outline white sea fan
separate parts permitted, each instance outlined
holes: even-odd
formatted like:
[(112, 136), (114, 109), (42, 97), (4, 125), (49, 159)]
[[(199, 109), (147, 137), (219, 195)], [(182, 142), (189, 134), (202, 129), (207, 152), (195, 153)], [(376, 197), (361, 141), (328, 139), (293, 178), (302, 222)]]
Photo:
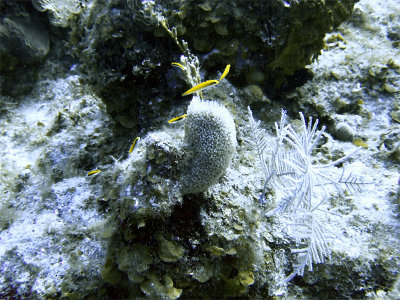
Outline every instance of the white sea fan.
[(265, 174), (265, 182), (260, 198), (260, 203), (264, 203), (265, 194), (267, 186), (280, 191), (283, 196), (278, 199), (278, 203), (275, 208), (266, 213), (267, 218), (278, 213), (286, 218), (288, 227), (292, 227), (296, 232), (297, 243), (306, 246), (296, 249), (292, 249), (292, 253), (297, 254), (298, 264), (294, 266), (294, 271), (281, 283), (286, 283), (297, 275), (302, 276), (306, 267), (312, 270), (313, 263), (324, 263), (326, 258), (331, 257), (326, 237), (327, 230), (319, 220), (317, 212), (321, 212), (320, 208), (328, 198), (327, 187), (334, 186), (340, 194), (343, 186), (354, 189), (360, 189), (364, 183), (352, 175), (344, 176), (344, 171), (338, 180), (331, 179), (328, 174), (327, 169), (346, 161), (354, 152), (329, 164), (316, 164), (312, 158), (312, 153), (324, 131), (324, 126), (317, 131), (318, 119), (314, 123), (311, 116), (308, 123), (300, 111), (300, 117), (303, 125), (298, 133), (290, 124), (286, 124), (286, 112), (282, 110), (280, 123), (275, 123), (276, 135), (275, 142), (272, 142), (273, 148), (267, 146), (272, 143), (266, 136), (264, 130), (260, 128), (260, 121), (256, 122), (253, 117), (250, 108), (248, 108), (249, 114), (252, 144), (256, 147), (262, 168)]

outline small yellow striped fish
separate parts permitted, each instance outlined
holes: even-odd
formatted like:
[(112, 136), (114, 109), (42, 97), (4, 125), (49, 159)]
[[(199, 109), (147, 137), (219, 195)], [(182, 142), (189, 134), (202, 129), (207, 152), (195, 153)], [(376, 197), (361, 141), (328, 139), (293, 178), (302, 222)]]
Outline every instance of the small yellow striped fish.
[(182, 64), (174, 62), (170, 64), (173, 66), (175, 66), (181, 68), (183, 70), (185, 70), (185, 68)]
[(140, 139), (140, 137), (136, 137), (132, 143), (129, 150), (129, 154), (131, 154), (133, 151), (137, 143)]
[(169, 123), (173, 123), (186, 117), (187, 117), (187, 114), (185, 114), (171, 119), (167, 122)]
[(88, 171), (87, 176), (91, 176), (99, 173), (103, 171), (100, 170), (93, 170), (89, 172)]
[(212, 86), (217, 84), (220, 82), (217, 80), (210, 80), (203, 82), (193, 87), (181, 95), (184, 96), (189, 95), (193, 93), (198, 92), (210, 86)]
[(230, 70), (230, 64), (228, 64), (225, 69), (219, 80), (220, 81), (222, 81), (226, 76), (229, 72)]

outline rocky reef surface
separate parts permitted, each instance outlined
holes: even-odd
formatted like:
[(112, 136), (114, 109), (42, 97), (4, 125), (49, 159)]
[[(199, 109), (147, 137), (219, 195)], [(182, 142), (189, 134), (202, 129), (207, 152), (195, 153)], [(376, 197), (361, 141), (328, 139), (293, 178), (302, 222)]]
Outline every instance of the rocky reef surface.
[[(0, 47), (0, 298), (63, 299), (188, 298), (316, 298), (400, 298), (400, 67), (400, 9), (396, 1), (325, 1), (313, 0), (291, 1), (209, 1), (81, 1), (33, 0), (29, 2), (1, 2)], [(215, 78), (221, 79), (197, 95), (181, 96), (190, 86)], [(229, 63), (230, 71), (222, 81), (221, 72)], [(180, 115), (180, 120), (167, 122)]]

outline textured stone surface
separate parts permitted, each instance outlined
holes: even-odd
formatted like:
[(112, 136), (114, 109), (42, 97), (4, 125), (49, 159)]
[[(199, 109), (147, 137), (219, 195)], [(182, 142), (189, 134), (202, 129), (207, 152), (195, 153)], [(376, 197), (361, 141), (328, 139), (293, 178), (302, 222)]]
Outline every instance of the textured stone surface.
[[(42, 65), (39, 79), (31, 92), (12, 96), (0, 95), (0, 298), (94, 298), (98, 299), (155, 298), (253, 298), (274, 299), (281, 296), (289, 298), (319, 298), (322, 294), (329, 298), (399, 298), (399, 233), (400, 195), (398, 162), (400, 127), (396, 116), (399, 108), (399, 58), (396, 30), (400, 24), (397, 1), (375, 1), (363, 0), (357, 6), (351, 19), (325, 38), (325, 48), (318, 60), (308, 67), (313, 76), (303, 85), (279, 98), (266, 94), (262, 83), (235, 85), (235, 65), (222, 83), (203, 91), (204, 99), (212, 99), (228, 110), (235, 123), (237, 147), (224, 176), (202, 193), (182, 195), (179, 188), (186, 151), (183, 146), (186, 119), (170, 124), (166, 121), (186, 113), (190, 100), (162, 94), (163, 83), (173, 95), (180, 95), (187, 87), (182, 77), (180, 86), (172, 81), (180, 76), (180, 70), (167, 76), (176, 46), (165, 33), (154, 31), (152, 19), (134, 14), (134, 3), (98, 1), (93, 11), (90, 28), (113, 29), (95, 40), (93, 52), (82, 53), (82, 62), (66, 59), (64, 51), (50, 52)], [(259, 200), (265, 177), (259, 163), (257, 150), (248, 142), (250, 133), (247, 109), (249, 104), (271, 147), (275, 142), (274, 122), (279, 121), (282, 106), (288, 111), (288, 122), (296, 129), (302, 128), (298, 113), (302, 110), (307, 120), (310, 115), (328, 127), (310, 156), (315, 164), (327, 164), (357, 149), (357, 153), (345, 163), (329, 169), (339, 179), (343, 167), (365, 183), (355, 190), (349, 184), (342, 195), (327, 193), (321, 222), (332, 234), (325, 236), (332, 256), (322, 264), (317, 264), (285, 285), (278, 284), (291, 273), (297, 261), (291, 250), (307, 243), (295, 235), (287, 220), (281, 216), (265, 217), (286, 191), (267, 186), (264, 205)], [(111, 93), (115, 98), (110, 112), (110, 100), (98, 97), (98, 82), (88, 81), (82, 71), (87, 67), (97, 69), (101, 87), (111, 87), (109, 73), (101, 73), (122, 62), (123, 66), (112, 74), (135, 72), (137, 81)], [(218, 2), (202, 3), (191, 9), (204, 11), (217, 34), (229, 40), (230, 30), (215, 20)], [(118, 21), (109, 26), (107, 12), (121, 17), (127, 7), (131, 10), (130, 19), (137, 17), (129, 26), (118, 27)], [(149, 57), (158, 51), (159, 39), (163, 41), (166, 50), (160, 54), (160, 69), (152, 69), (153, 64), (142, 54), (151, 49)], [(73, 42), (79, 28), (68, 27), (76, 32), (52, 36), (57, 46)], [(134, 128), (125, 130), (115, 123), (119, 116), (136, 116)], [(334, 133), (343, 123), (354, 131), (339, 139)], [(132, 45), (123, 43), (133, 37), (149, 43), (147, 49), (142, 42)], [(127, 151), (137, 136), (142, 137), (131, 154)], [(190, 35), (191, 29), (179, 27), (179, 33)], [(205, 74), (205, 79), (219, 78), (218, 74)], [(132, 91), (139, 96), (131, 103), (129, 96)], [(255, 71), (253, 79), (260, 80), (262, 74)], [(124, 78), (116, 76), (115, 80), (124, 86)], [(135, 51), (139, 58), (125, 59)], [(95, 175), (87, 176), (91, 170), (102, 170)], [(199, 62), (209, 64), (207, 54)], [(121, 53), (121, 49), (127, 49), (123, 58), (115, 53)], [(165, 11), (156, 5), (152, 11)], [(200, 40), (196, 47), (206, 47)], [(213, 70), (207, 66), (201, 70)]]
[[(107, 106), (108, 111), (125, 127), (128, 123), (128, 128), (142, 124), (153, 122), (152, 115), (160, 111), (169, 110), (175, 99), (189, 88), (177, 70), (173, 70), (170, 64), (183, 54), (170, 35), (161, 25), (163, 21), (171, 31), (176, 33), (176, 41), (185, 40), (193, 53), (202, 57), (202, 71), (212, 74), (229, 64), (233, 65), (230, 80), (240, 86), (244, 84), (259, 84), (265, 87), (265, 91), (272, 95), (297, 85), (305, 80), (304, 68), (317, 57), (324, 46), (324, 35), (350, 16), (355, 1), (319, 0), (283, 1), (279, 0), (267, 1), (252, 1), (242, 0), (233, 2), (229, 0), (196, 2), (190, 1), (128, 1), (124, 0), (110, 1), (103, 0), (90, 2), (80, 8), (79, 13), (71, 24), (70, 46), (75, 55), (82, 60), (82, 68)], [(51, 1), (34, 1), (47, 4), (49, 12), (54, 7), (64, 7), (56, 0)], [(123, 122), (128, 119), (132, 122)]]
[(30, 64), (38, 61), (44, 58), (49, 52), (50, 43), (47, 30), (41, 23), (39, 19), (32, 16), (26, 18), (12, 19), (5, 17), (2, 21), (0, 28), (0, 57), (15, 57), (22, 63)]
[(40, 14), (31, 7), (29, 2), (23, 1), (1, 1), (0, 6), (1, 13), (0, 20), (0, 89), (3, 93), (11, 96), (15, 96), (25, 94), (32, 88), (40, 74), (39, 67), (49, 53), (50, 49), (50, 43), (49, 30), (46, 23), (46, 19), (41, 17)]

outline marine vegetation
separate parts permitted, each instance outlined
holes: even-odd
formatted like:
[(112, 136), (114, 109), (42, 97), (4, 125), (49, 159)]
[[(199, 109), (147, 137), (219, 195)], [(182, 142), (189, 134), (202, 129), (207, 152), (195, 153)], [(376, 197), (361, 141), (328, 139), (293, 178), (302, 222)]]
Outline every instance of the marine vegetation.
[(263, 172), (265, 173), (265, 182), (259, 199), (261, 204), (266, 204), (265, 194), (267, 187), (271, 187), (277, 191), (278, 197), (277, 207), (265, 213), (267, 218), (278, 214), (284, 217), (288, 226), (288, 230), (292, 232), (300, 247), (291, 249), (292, 254), (298, 255), (298, 264), (294, 265), (294, 270), (281, 284), (287, 283), (297, 275), (303, 276), (306, 266), (312, 272), (313, 264), (324, 263), (326, 258), (330, 258), (330, 251), (327, 240), (327, 236), (332, 233), (328, 231), (320, 219), (320, 215), (334, 212), (326, 205), (330, 197), (329, 187), (333, 186), (343, 196), (342, 186), (356, 190), (366, 183), (351, 174), (344, 177), (344, 168), (338, 180), (334, 180), (330, 175), (330, 168), (339, 165), (349, 159), (357, 150), (335, 161), (325, 164), (315, 164), (312, 154), (325, 130), (325, 126), (317, 131), (318, 119), (313, 123), (312, 117), (309, 118), (308, 124), (303, 114), (300, 111), (301, 129), (298, 133), (291, 125), (286, 123), (286, 112), (282, 110), (280, 123), (275, 122), (276, 137), (272, 150), (269, 146), (271, 140), (266, 138), (264, 130), (260, 128), (260, 121), (256, 122), (252, 115), (252, 111), (248, 108), (251, 132), (250, 142), (256, 147)]

